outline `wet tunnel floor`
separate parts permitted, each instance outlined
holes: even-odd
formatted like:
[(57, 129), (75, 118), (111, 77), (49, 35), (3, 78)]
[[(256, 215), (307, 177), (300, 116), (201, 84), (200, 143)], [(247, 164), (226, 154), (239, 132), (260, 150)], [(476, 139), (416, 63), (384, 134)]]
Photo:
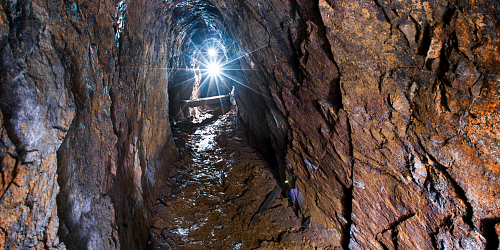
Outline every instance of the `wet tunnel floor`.
[(287, 199), (280, 195), (266, 212), (259, 216), (259, 222), (250, 225), (252, 218), (258, 211), (268, 195), (273, 191), (277, 184), (268, 164), (256, 150), (248, 144), (241, 132), (235, 130), (235, 114), (234, 110), (221, 116), (216, 120), (208, 124), (190, 129), (185, 128), (175, 133), (176, 142), (180, 146), (181, 164), (178, 174), (169, 179), (172, 195), (161, 200), (161, 208), (156, 217), (169, 218), (163, 223), (157, 223), (155, 249), (296, 249), (284, 246), (291, 244), (279, 243), (285, 238), (296, 241), (293, 245), (303, 245), (299, 249), (314, 248), (312, 243), (297, 234), (301, 230), (302, 222), (295, 214)]

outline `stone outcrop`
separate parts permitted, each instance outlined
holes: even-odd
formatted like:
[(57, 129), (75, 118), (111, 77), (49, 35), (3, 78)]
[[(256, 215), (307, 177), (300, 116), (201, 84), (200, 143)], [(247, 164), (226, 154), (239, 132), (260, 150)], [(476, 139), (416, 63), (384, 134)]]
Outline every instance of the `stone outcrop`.
[[(500, 221), (500, 107), (500, 73), (499, 2), (494, 0), (464, 1), (384, 0), (252, 1), (217, 0), (205, 1), (80, 0), (20, 1), (0, 1), (0, 248), (125, 248), (145, 248), (148, 243), (154, 203), (166, 179), (177, 171), (177, 151), (170, 128), (169, 106), (178, 109), (177, 102), (187, 94), (169, 86), (176, 84), (175, 70), (186, 66), (184, 59), (191, 38), (213, 38), (220, 34), (231, 37), (233, 52), (244, 71), (238, 76), (242, 84), (235, 84), (235, 99), (250, 142), (265, 155), (285, 179), (304, 193), (305, 201), (300, 211), (314, 220), (315, 225), (332, 247), (356, 249), (498, 249)], [(199, 31), (209, 29), (204, 37)]]

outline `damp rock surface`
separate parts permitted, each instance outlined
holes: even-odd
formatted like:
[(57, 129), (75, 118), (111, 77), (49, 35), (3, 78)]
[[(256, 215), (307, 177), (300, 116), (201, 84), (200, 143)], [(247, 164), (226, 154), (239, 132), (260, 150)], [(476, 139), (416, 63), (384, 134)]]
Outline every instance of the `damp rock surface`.
[[(302, 225), (303, 217), (287, 198), (286, 192), (280, 193), (267, 210), (258, 215), (255, 223), (251, 223), (252, 219), (278, 184), (270, 166), (259, 152), (255, 150), (241, 132), (235, 129), (236, 122), (235, 109), (208, 123), (188, 128), (180, 128), (179, 133), (175, 133), (175, 140), (185, 146), (179, 148), (185, 155), (181, 162), (182, 166), (177, 174), (169, 179), (167, 187), (172, 189), (171, 194), (158, 200), (154, 208), (156, 221), (155, 228), (151, 231), (154, 236), (153, 249), (281, 249), (285, 246), (295, 249), (312, 249), (323, 244), (320, 237), (310, 239), (304, 236), (304, 229)], [(288, 188), (285, 183), (284, 188)]]

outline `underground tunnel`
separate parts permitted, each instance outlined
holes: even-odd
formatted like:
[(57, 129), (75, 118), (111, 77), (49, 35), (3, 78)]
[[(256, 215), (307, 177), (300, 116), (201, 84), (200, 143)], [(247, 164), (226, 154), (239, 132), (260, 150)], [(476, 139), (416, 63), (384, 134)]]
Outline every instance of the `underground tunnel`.
[(0, 0), (0, 249), (499, 249), (500, 221), (500, 3), (495, 0), (462, 1), (408, 0), (165, 0)]

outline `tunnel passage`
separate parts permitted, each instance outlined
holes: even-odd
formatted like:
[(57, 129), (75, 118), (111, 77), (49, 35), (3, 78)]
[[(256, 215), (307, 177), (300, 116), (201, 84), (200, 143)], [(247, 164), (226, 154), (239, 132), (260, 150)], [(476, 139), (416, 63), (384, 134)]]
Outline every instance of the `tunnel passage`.
[[(264, 103), (272, 102), (266, 89), (260, 89), (263, 85), (259, 83), (265, 78), (260, 70), (251, 66), (247, 61), (252, 52), (241, 49), (241, 47), (228, 31), (228, 24), (224, 21), (220, 12), (213, 4), (207, 1), (190, 1), (184, 2), (180, 1), (172, 11), (172, 26), (171, 31), (176, 37), (178, 51), (173, 54), (178, 55), (171, 58), (169, 65), (174, 65), (172, 75), (168, 82), (170, 113), (172, 123), (189, 118), (191, 108), (182, 107), (181, 101), (221, 95), (231, 94), (237, 107), (242, 107), (238, 109), (238, 116), (245, 120), (252, 119), (256, 121), (251, 126), (257, 126), (248, 130), (252, 132), (252, 143), (264, 153), (267, 159), (273, 162), (277, 162), (279, 158), (276, 154), (271, 142), (272, 135), (269, 128), (268, 121), (269, 108)], [(220, 67), (220, 74), (211, 74), (210, 67)], [(281, 148), (281, 160), (283, 158), (285, 148)], [(287, 138), (280, 138), (280, 143), (284, 143)], [(221, 109), (227, 108), (224, 104)], [(213, 49), (214, 54), (210, 54)]]
[[(301, 228), (302, 216), (297, 216), (285, 194), (275, 201), (276, 196), (266, 203), (274, 206), (270, 210), (259, 208), (269, 194), (281, 182), (277, 164), (278, 156), (273, 149), (266, 115), (271, 111), (265, 106), (256, 104), (271, 97), (255, 87), (261, 85), (257, 82), (251, 83), (247, 81), (248, 77), (262, 74), (259, 70), (252, 68), (248, 62), (242, 67), (240, 60), (247, 60), (253, 51), (247, 52), (242, 51), (238, 44), (226, 32), (225, 23), (210, 25), (211, 19), (201, 18), (185, 32), (185, 40), (180, 44), (181, 51), (173, 69), (173, 75), (169, 82), (169, 106), (174, 140), (178, 148), (180, 168), (176, 175), (168, 178), (168, 183), (161, 189), (170, 191), (161, 195), (153, 208), (153, 222), (154, 226), (151, 230), (150, 246), (157, 248), (208, 249), (251, 248), (256, 247), (263, 241), (272, 241), (280, 236)], [(267, 122), (262, 124), (264, 131), (252, 131), (260, 136), (253, 139), (256, 146), (262, 146), (261, 152), (256, 152), (248, 143), (249, 134), (242, 123), (239, 130), (235, 124), (243, 118), (239, 115), (255, 117)], [(229, 94), (233, 100), (230, 104), (216, 103), (199, 107), (187, 107), (182, 104), (189, 100), (196, 102), (200, 99)], [(199, 119), (205, 111), (210, 112), (211, 119)], [(239, 95), (253, 96), (243, 102)], [(241, 104), (244, 111), (251, 114), (242, 114), (238, 112)], [(251, 225), (250, 221), (259, 221)], [(268, 164), (265, 157), (273, 164)]]
[[(51, 0), (9, 1), (0, 1), (0, 248), (143, 249), (152, 238), (150, 230), (168, 227), (154, 218), (159, 197), (171, 195), (171, 190), (161, 188), (181, 171), (180, 154), (171, 129), (179, 101), (191, 98), (193, 90), (179, 91), (169, 88), (184, 80), (180, 69), (194, 69), (184, 57), (193, 53), (190, 43), (201, 44), (206, 39), (220, 40), (226, 49), (241, 57), (238, 62), (243, 70), (241, 78), (251, 89), (233, 83), (239, 118), (249, 144), (265, 155), (271, 168), (279, 170), (279, 178), (303, 193), (304, 202), (295, 215), (304, 217), (304, 227), (319, 233), (331, 249), (497, 249), (500, 231), (499, 112), (500, 54), (498, 0), (460, 1), (397, 0), (391, 1), (353, 0), (332, 1), (256, 0), (167, 1), (151, 0)], [(309, 240), (290, 233), (287, 242)], [(270, 247), (277, 242), (265, 241), (261, 247)], [(206, 88), (201, 95), (211, 95)]]

